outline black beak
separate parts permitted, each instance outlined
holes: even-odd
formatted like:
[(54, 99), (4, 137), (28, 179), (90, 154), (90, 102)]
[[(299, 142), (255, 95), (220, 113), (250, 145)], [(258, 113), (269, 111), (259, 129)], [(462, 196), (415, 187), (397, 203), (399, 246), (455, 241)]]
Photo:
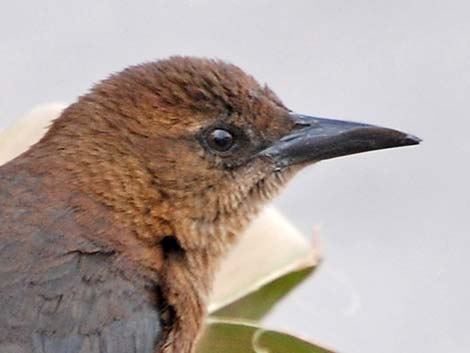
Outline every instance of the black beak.
[(294, 130), (259, 153), (274, 160), (276, 168), (283, 168), (295, 164), (310, 163), (342, 156), (375, 150), (419, 144), (421, 140), (415, 136), (391, 129), (360, 123), (313, 117), (297, 114), (290, 114), (295, 124)]

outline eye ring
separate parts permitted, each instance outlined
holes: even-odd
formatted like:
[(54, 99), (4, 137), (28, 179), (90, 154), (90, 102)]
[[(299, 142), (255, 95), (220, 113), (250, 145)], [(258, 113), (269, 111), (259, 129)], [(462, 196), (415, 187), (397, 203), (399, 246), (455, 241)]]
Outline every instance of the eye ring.
[(208, 146), (213, 150), (220, 153), (227, 152), (235, 145), (235, 135), (230, 131), (224, 128), (218, 127), (207, 132), (205, 139)]

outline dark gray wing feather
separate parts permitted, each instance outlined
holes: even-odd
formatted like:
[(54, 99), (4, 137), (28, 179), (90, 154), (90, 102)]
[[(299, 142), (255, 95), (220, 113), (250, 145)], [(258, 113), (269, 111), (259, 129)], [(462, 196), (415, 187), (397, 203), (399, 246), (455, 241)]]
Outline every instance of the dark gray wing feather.
[[(68, 237), (63, 230), (76, 228), (72, 210), (63, 205), (41, 204), (41, 211), (35, 206), (42, 201), (41, 194), (25, 196), (25, 192), (11, 192), (18, 189), (18, 178), (2, 178), (0, 168), (0, 353), (153, 353), (161, 336), (160, 317), (155, 294), (147, 280), (135, 273), (123, 270), (122, 259), (113, 251), (91, 243), (76, 230), (74, 237)], [(29, 182), (19, 188), (25, 190), (32, 187)]]

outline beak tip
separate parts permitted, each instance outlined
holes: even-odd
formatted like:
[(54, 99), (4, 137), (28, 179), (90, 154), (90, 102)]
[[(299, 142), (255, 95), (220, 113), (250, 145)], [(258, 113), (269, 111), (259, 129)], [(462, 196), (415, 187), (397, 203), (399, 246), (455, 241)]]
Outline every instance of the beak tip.
[(417, 145), (421, 143), (422, 141), (422, 139), (414, 135), (410, 134), (406, 134), (404, 141), (404, 145)]

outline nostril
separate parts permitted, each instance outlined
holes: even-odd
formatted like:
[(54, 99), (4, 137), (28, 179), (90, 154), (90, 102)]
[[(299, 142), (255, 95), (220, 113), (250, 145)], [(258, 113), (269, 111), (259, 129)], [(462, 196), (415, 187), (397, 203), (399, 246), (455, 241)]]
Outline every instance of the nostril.
[(298, 122), (296, 121), (294, 126), (293, 129), (293, 130), (297, 130), (306, 128), (311, 126), (311, 123), (305, 122)]
[(294, 123), (294, 125), (293, 129), (297, 130), (299, 129), (303, 129), (312, 126), (315, 122), (315, 121), (312, 117), (304, 115), (292, 113), (290, 115)]

